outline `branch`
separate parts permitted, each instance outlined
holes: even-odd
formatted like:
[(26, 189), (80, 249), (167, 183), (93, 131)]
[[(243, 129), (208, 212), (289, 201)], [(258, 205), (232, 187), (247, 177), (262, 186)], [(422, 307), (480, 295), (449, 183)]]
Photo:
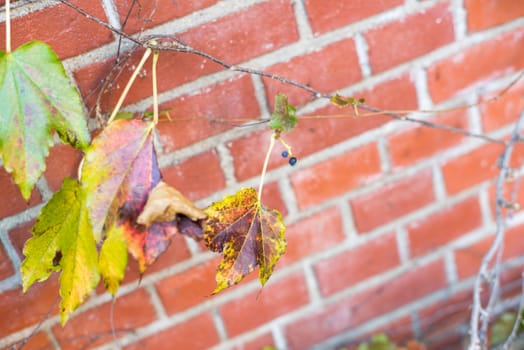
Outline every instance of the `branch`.
[[(504, 183), (512, 173), (510, 166), (511, 155), (516, 144), (522, 140), (520, 131), (521, 125), (524, 121), (524, 112), (519, 118), (512, 133), (511, 138), (507, 144), (500, 158), (499, 166), (500, 170), (496, 183), (496, 205), (495, 209), (496, 217), (496, 231), (495, 238), (488, 251), (483, 258), (481, 264), (474, 286), (472, 316), (471, 314), (470, 327), (471, 338), (468, 350), (477, 350), (484, 349), (487, 344), (487, 325), (489, 321), (489, 312), (492, 306), (493, 295), (497, 293), (499, 280), (499, 272), (498, 264), (496, 264), (493, 279), (493, 287), (490, 294), (490, 300), (486, 308), (482, 307), (481, 296), (483, 283), (489, 274), (489, 265), (497, 253), (501, 255), (506, 229), (506, 219), (503, 213), (506, 202), (504, 195)], [(479, 331), (479, 322), (481, 322), (481, 328)]]
[(521, 284), (521, 294), (519, 303), (519, 307), (517, 313), (517, 317), (513, 326), (512, 331), (509, 337), (507, 338), (502, 347), (502, 350), (510, 350), (510, 348), (517, 336), (518, 331), (521, 325), (522, 317), (522, 311), (524, 308), (524, 272), (521, 276), (522, 281)]
[[(172, 35), (151, 35), (141, 40), (129, 35), (105, 22), (66, 0), (56, 0), (69, 7), (91, 20), (108, 29), (122, 37), (138, 45), (157, 51), (172, 51), (192, 54), (203, 57), (227, 69), (232, 71), (256, 75), (276, 80), (284, 84), (290, 85), (311, 93), (313, 98), (323, 98), (330, 99), (335, 95), (324, 93), (305, 84), (276, 74), (270, 73), (255, 69), (231, 64), (220, 59), (206, 52), (194, 48)], [(387, 116), (393, 119), (411, 122), (419, 124), (423, 126), (447, 131), (464, 135), (468, 137), (478, 138), (490, 143), (507, 144), (504, 140), (495, 138), (482, 134), (472, 132), (462, 129), (405, 116), (404, 114), (393, 111), (385, 111), (359, 102), (356, 107), (379, 114)], [(481, 103), (489, 102), (497, 99), (509, 90), (524, 74), (524, 69), (521, 74), (507, 87), (498, 95)], [(460, 108), (461, 109), (470, 107), (472, 105), (468, 105)], [(433, 113), (436, 111), (423, 111)]]

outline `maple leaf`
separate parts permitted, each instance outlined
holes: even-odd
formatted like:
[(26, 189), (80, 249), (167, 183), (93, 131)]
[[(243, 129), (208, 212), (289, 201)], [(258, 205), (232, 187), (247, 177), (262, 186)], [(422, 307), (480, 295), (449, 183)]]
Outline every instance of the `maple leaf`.
[[(121, 229), (127, 244), (128, 251), (138, 260), (140, 271), (144, 272), (168, 246), (173, 235), (178, 232), (176, 224), (170, 223), (153, 223), (148, 227), (138, 224), (136, 220), (143, 210), (150, 192), (161, 180), (156, 154), (153, 143), (153, 123), (139, 120), (116, 120), (108, 125), (93, 141), (85, 156), (82, 171), (81, 180), (86, 189), (88, 206), (96, 240), (100, 241), (103, 237), (105, 232), (111, 232), (117, 228)], [(102, 273), (107, 284), (108, 279), (114, 283), (119, 279), (110, 268), (111, 264), (106, 264)]]
[(65, 324), (70, 314), (79, 306), (98, 283), (99, 277), (96, 246), (85, 202), (85, 194), (77, 181), (67, 178), (63, 182), (61, 189), (53, 195), (51, 199), (42, 210), (32, 230), (33, 237), (26, 242), (24, 249), (25, 258), (21, 266), (22, 283), (24, 292), (35, 282), (46, 280), (52, 272), (61, 270), (60, 281), (60, 294), (62, 298), (60, 306), (61, 323)]
[(120, 227), (112, 226), (112, 228), (106, 232), (106, 237), (100, 250), (99, 261), (100, 273), (103, 278), (106, 290), (112, 294), (115, 295), (125, 274), (125, 270), (128, 262), (127, 244), (125, 240), (123, 229)]
[(133, 198), (135, 194), (139, 201), (160, 181), (160, 175), (153, 146), (152, 137), (153, 123), (148, 123), (137, 120), (116, 120), (108, 125), (95, 139), (85, 155), (81, 173), (81, 181), (87, 192), (87, 204), (90, 210), (90, 216), (96, 240), (100, 241), (103, 236), (104, 228), (109, 229), (115, 224), (119, 217), (119, 211), (128, 199)]
[(63, 141), (81, 149), (87, 148), (90, 139), (80, 97), (76, 89), (72, 86), (58, 57), (48, 45), (38, 41), (34, 41), (24, 44), (11, 53), (0, 52), (0, 155), (7, 171), (13, 173), (13, 178), (18, 185), (24, 198), (28, 199), (37, 180), (45, 169), (45, 159), (53, 142), (51, 130), (55, 130)]
[(147, 202), (142, 212), (138, 218), (137, 222), (148, 227), (154, 222), (166, 222), (173, 221), (180, 213), (194, 221), (201, 219), (205, 219), (206, 215), (176, 189), (161, 181), (155, 187), (149, 195)]
[(217, 286), (213, 293), (216, 293), (239, 282), (259, 265), (259, 280), (263, 286), (272, 274), (274, 267), (286, 248), (286, 242), (284, 237), (285, 229), (281, 214), (277, 211), (265, 208), (258, 200), (256, 191), (250, 187), (239, 190), (235, 195), (225, 197), (219, 202), (214, 203), (204, 210), (208, 217), (203, 226), (204, 237), (206, 244), (210, 250), (223, 253), (223, 259), (218, 267), (216, 278)]
[(269, 127), (278, 131), (279, 132), (283, 131), (288, 132), (294, 129), (297, 124), (298, 120), (296, 116), (296, 108), (292, 105), (288, 103), (287, 96), (281, 93), (278, 93), (275, 98), (274, 110), (270, 118)]

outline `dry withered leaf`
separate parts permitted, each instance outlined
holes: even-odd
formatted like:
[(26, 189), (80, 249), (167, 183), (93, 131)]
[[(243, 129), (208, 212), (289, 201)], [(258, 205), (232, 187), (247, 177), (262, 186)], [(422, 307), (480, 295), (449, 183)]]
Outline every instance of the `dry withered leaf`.
[(142, 212), (137, 219), (137, 223), (144, 225), (148, 227), (155, 222), (169, 222), (174, 220), (178, 214), (184, 215), (194, 221), (206, 218), (206, 214), (195, 206), (195, 205), (177, 190), (161, 180), (151, 192), (144, 208)]

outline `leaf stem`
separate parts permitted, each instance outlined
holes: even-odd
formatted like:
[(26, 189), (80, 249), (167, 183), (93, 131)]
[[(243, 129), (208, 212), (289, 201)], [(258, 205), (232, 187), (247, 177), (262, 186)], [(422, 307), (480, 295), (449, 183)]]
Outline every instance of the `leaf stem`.
[(278, 133), (274, 132), (273, 134), (272, 132), (270, 139), (270, 143), (265, 159), (261, 175), (259, 188), (258, 191), (258, 201), (260, 204), (261, 200), (262, 192), (264, 184), (264, 181), (270, 156), (274, 147), (275, 143), (275, 139), (278, 137)]
[(138, 74), (142, 68), (145, 63), (147, 59), (151, 54), (152, 53), (152, 49), (148, 48), (143, 55), (141, 60), (131, 76), (114, 109), (108, 121), (108, 124), (112, 122), (116, 116), (119, 110), (123, 103), (123, 102), (129, 91)]
[(11, 52), (11, 31), (10, 12), (10, 0), (6, 0), (5, 5), (5, 14), (6, 18), (5, 22), (6, 26), (6, 52), (9, 53)]
[(158, 124), (159, 113), (158, 102), (157, 76), (157, 64), (159, 56), (159, 51), (155, 50), (153, 55), (152, 72), (153, 95), (153, 117), (154, 125)]
[(286, 149), (288, 151), (289, 155), (292, 155), (292, 147), (283, 139), (281, 135), (277, 135), (276, 138)]

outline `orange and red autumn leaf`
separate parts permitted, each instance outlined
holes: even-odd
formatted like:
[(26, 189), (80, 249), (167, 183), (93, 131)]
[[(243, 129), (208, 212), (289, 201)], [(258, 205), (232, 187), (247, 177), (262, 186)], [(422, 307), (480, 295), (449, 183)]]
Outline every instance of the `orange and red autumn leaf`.
[[(221, 253), (224, 257), (217, 270), (217, 286), (214, 293), (237, 283), (258, 266), (260, 282), (265, 284), (286, 247), (284, 236), (285, 228), (281, 215), (276, 211), (265, 208), (260, 202), (255, 189), (242, 189), (238, 193), (212, 205), (202, 212), (175, 189), (162, 182), (153, 140), (154, 123), (140, 120), (116, 120), (108, 125), (93, 141), (86, 152), (81, 170), (80, 181), (66, 180), (64, 186), (74, 187), (79, 201), (70, 200), (77, 208), (78, 216), (88, 230), (66, 230), (69, 234), (54, 234), (55, 227), (39, 225), (40, 231), (33, 231), (34, 237), (31, 242), (35, 247), (45, 245), (48, 238), (72, 241), (79, 249), (71, 259), (77, 257), (76, 263), (80, 264), (89, 259), (92, 278), (71, 301), (66, 289), (83, 282), (70, 275), (64, 275), (65, 266), (56, 264), (55, 254), (61, 256), (66, 253), (59, 250), (47, 252), (46, 266), (37, 266), (28, 257), (24, 262), (23, 274), (29, 278), (24, 288), (28, 288), (34, 281), (46, 279), (53, 271), (62, 271), (61, 283), (63, 304), (70, 305), (62, 311), (62, 321), (66, 321), (70, 313), (82, 303), (95, 286), (96, 277), (101, 275), (108, 291), (115, 295), (124, 276), (128, 251), (138, 262), (142, 273), (166, 250), (174, 234), (183, 234), (198, 240), (204, 239), (210, 250)], [(39, 216), (40, 223), (49, 221), (52, 216), (61, 215), (65, 208), (55, 203), (64, 196), (63, 190), (56, 193), (57, 200), (51, 200)], [(88, 252), (81, 251), (88, 240), (98, 244), (99, 252), (95, 249)], [(58, 241), (52, 246), (62, 247)]]

